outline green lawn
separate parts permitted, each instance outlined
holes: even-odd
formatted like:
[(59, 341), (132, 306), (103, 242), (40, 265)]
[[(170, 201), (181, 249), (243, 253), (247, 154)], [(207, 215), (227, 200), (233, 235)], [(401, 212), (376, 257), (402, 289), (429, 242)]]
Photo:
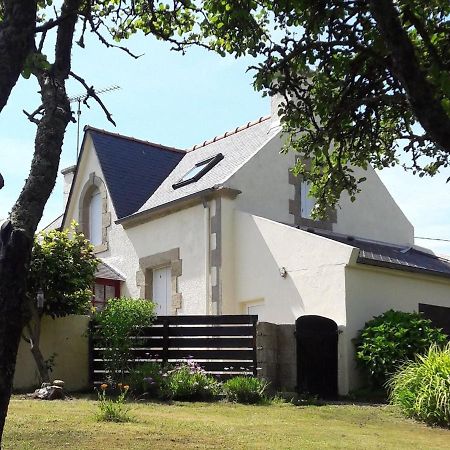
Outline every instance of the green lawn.
[(121, 424), (95, 422), (96, 401), (83, 399), (47, 402), (12, 397), (4, 438), (4, 450), (57, 450), (61, 449), (92, 450), (212, 449), (315, 449), (319, 448), (366, 449), (450, 449), (450, 430), (428, 427), (410, 420), (402, 419), (391, 406), (311, 406), (297, 407), (290, 404), (249, 406), (220, 403), (177, 403), (173, 404), (139, 403), (131, 404), (136, 422)]

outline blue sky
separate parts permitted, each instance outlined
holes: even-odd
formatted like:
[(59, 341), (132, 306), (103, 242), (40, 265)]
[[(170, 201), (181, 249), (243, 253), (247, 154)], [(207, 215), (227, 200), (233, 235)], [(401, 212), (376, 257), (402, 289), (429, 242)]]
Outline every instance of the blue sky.
[[(102, 98), (116, 121), (117, 129), (111, 125), (94, 102), (90, 101), (91, 109), (82, 108), (81, 123), (163, 144), (186, 148), (270, 113), (269, 100), (252, 89), (252, 74), (245, 70), (254, 61), (246, 59), (223, 58), (200, 49), (190, 49), (185, 57), (179, 53), (169, 51), (169, 46), (151, 38), (137, 37), (127, 44), (136, 54), (145, 54), (136, 61), (118, 50), (102, 48), (93, 38), (87, 40), (85, 49), (73, 47), (73, 70), (98, 89), (114, 85), (122, 86), (120, 90), (104, 94)], [(16, 199), (28, 173), (33, 149), (35, 126), (27, 120), (21, 109), (32, 111), (38, 106), (37, 86), (34, 80), (20, 79), (6, 107), (0, 115), (0, 169), (5, 179), (5, 188), (0, 191), (0, 219), (5, 217)], [(399, 168), (383, 170), (380, 175), (392, 195), (414, 226), (416, 236), (450, 239), (450, 186), (445, 181), (450, 172), (441, 174), (432, 179), (415, 177)], [(46, 225), (62, 211), (62, 176), (60, 175), (53, 193), (46, 207), (41, 224)], [(60, 169), (73, 164), (76, 158), (76, 124), (71, 124), (66, 134)], [(450, 255), (450, 242), (416, 240), (416, 243)], [(70, 96), (83, 93), (82, 85), (70, 81), (69, 88)]]

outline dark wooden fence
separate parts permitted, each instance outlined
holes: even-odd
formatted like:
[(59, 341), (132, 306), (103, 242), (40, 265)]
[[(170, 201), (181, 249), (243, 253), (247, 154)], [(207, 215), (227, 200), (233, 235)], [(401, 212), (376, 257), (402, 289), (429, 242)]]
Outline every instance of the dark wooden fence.
[[(133, 358), (132, 363), (136, 365), (150, 361), (167, 362), (172, 363), (185, 360), (195, 361), (209, 373), (223, 379), (238, 375), (256, 375), (257, 371), (256, 350), (256, 331), (257, 315), (249, 315), (199, 316), (164, 316), (158, 317), (152, 326), (144, 328), (141, 333), (136, 339), (137, 344), (133, 351)], [(90, 344), (90, 380), (92, 384), (97, 385), (105, 380), (107, 374), (104, 369), (103, 350), (102, 342), (95, 338), (95, 333), (91, 333)]]

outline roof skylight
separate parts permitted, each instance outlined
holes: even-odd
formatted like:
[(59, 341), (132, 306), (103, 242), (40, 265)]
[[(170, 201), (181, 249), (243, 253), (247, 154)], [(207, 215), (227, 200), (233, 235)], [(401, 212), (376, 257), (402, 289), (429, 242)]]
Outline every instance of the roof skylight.
[(176, 189), (186, 185), (197, 181), (205, 174), (210, 170), (220, 161), (224, 158), (223, 153), (218, 153), (217, 155), (201, 161), (197, 163), (176, 183), (172, 185), (173, 189)]

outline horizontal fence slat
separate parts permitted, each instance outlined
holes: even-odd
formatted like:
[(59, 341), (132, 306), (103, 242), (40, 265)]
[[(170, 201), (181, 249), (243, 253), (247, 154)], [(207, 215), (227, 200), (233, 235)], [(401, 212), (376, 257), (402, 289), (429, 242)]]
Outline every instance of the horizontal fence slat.
[[(248, 325), (238, 326), (240, 325), (225, 326), (214, 325), (210, 326), (192, 326), (174, 327), (170, 326), (168, 330), (168, 334), (170, 337), (185, 336), (190, 336), (194, 337), (201, 336), (251, 336), (253, 332), (253, 327)], [(142, 331), (141, 336), (162, 336), (163, 331), (163, 327), (147, 327)]]
[(171, 348), (253, 348), (252, 342), (252, 338), (224, 338), (220, 337), (218, 338), (214, 337), (208, 338), (183, 338), (169, 338), (169, 352)]
[[(167, 359), (190, 359), (194, 360), (198, 359), (213, 360), (221, 359), (224, 360), (228, 359), (233, 360), (253, 360), (253, 350), (229, 349), (170, 349), (167, 355)], [(157, 350), (141, 349), (134, 349), (132, 352), (134, 358), (141, 359), (158, 359), (161, 355), (162, 352)], [(102, 359), (102, 352), (94, 353), (95, 359)]]
[[(249, 361), (238, 361), (234, 362), (226, 361), (204, 361), (196, 363), (207, 372), (237, 372), (244, 373), (253, 372), (254, 367), (254, 363)], [(105, 371), (105, 362), (101, 359), (94, 359), (93, 364), (93, 371)], [(149, 361), (139, 360), (135, 360), (134, 363), (134, 367), (138, 368), (140, 366), (144, 365)]]
[[(253, 341), (251, 337), (205, 337), (196, 338), (186, 337), (187, 338), (180, 337), (176, 338), (169, 338), (168, 343), (169, 351), (173, 348), (253, 348)], [(138, 347), (151, 348), (162, 348), (164, 341), (162, 338), (158, 338), (144, 338), (138, 342)], [(94, 347), (95, 351), (101, 347)]]
[[(133, 340), (133, 347), (130, 362), (131, 366), (137, 366), (150, 362), (168, 362), (174, 364), (181, 361), (191, 360), (203, 367), (206, 372), (215, 376), (222, 380), (238, 375), (247, 375), (256, 374), (256, 328), (257, 316), (243, 315), (227, 315), (225, 316), (168, 316), (158, 317), (152, 326), (141, 328)], [(90, 379), (94, 386), (107, 379), (103, 357), (107, 357), (105, 353), (104, 344), (96, 332), (97, 325), (92, 325), (91, 329), (90, 342)]]
[(225, 315), (211, 316), (194, 315), (190, 316), (171, 316), (157, 317), (154, 323), (158, 325), (167, 323), (170, 325), (209, 325), (218, 324), (222, 325), (227, 324), (253, 324), (257, 322), (257, 315)]
[(169, 355), (169, 359), (191, 359), (195, 360), (198, 359), (215, 360), (219, 359), (242, 360), (253, 360), (253, 354), (252, 350), (199, 350), (194, 349), (190, 350), (170, 350)]

